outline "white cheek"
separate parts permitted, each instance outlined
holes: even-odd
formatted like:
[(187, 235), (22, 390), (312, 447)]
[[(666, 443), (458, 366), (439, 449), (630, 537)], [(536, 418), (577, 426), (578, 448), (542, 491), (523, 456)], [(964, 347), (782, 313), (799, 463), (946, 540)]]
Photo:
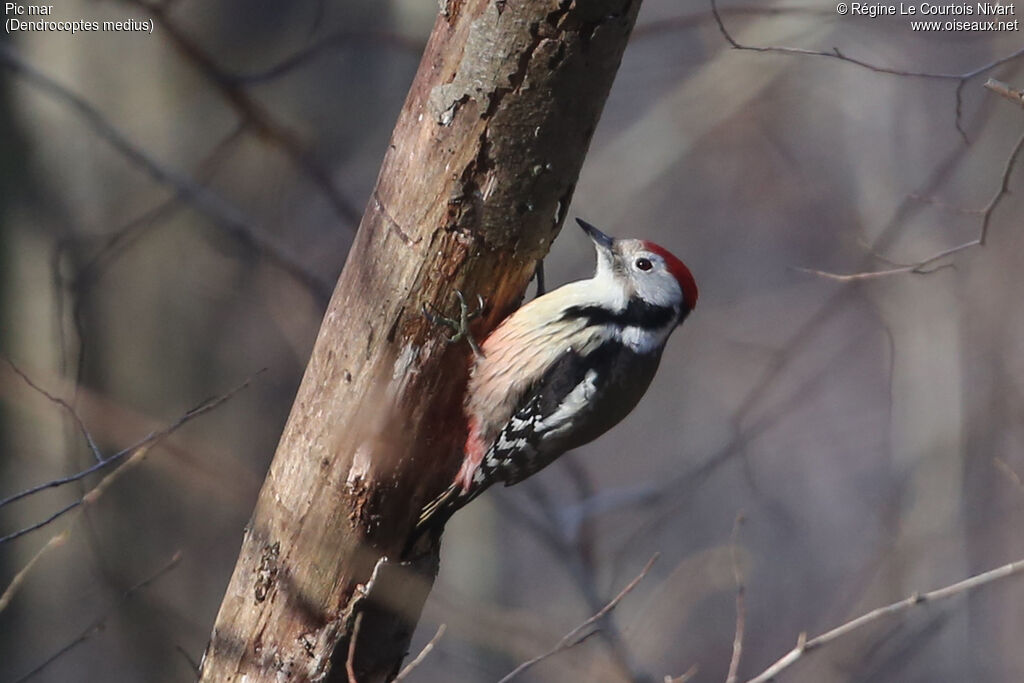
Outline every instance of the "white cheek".
[(664, 277), (651, 273), (645, 273), (643, 278), (637, 278), (637, 290), (641, 297), (650, 303), (659, 306), (672, 307), (677, 305), (682, 299), (682, 294), (677, 283), (670, 277)]

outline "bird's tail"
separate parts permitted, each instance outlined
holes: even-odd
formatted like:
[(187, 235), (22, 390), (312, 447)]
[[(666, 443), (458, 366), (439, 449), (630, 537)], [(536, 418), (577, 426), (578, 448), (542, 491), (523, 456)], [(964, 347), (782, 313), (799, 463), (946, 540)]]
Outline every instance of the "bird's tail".
[(438, 537), (452, 515), (482, 492), (482, 489), (467, 493), (460, 483), (454, 482), (421, 510), (419, 518), (407, 543), (404, 555), (408, 555), (409, 552), (419, 539), (429, 532), (433, 532)]
[(467, 501), (459, 500), (466, 496), (461, 484), (453, 483), (447, 489), (421, 509), (420, 515), (415, 527), (416, 536), (433, 527), (443, 527), (454, 512), (462, 506)]

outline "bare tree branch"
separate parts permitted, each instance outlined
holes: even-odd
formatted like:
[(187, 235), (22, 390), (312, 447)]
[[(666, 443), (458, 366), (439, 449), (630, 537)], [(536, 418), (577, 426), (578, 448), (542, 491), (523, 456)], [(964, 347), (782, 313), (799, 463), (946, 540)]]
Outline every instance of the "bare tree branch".
[(1024, 572), (1024, 558), (971, 577), (957, 583), (922, 594), (915, 593), (903, 600), (878, 608), (808, 640), (806, 633), (801, 633), (794, 648), (761, 673), (748, 681), (748, 683), (764, 683), (771, 680), (781, 672), (791, 666), (809, 652), (834, 641), (861, 627), (888, 616), (902, 612), (921, 605), (936, 602)]
[[(238, 386), (223, 395), (203, 402), (187, 412), (165, 428), (150, 434), (134, 444), (75, 474), (51, 480), (16, 493), (0, 501), (0, 508), (47, 489), (59, 487), (82, 479), (118, 462), (127, 456), (136, 459), (189, 421), (215, 409), (230, 399), (248, 386), (261, 371)], [(113, 474), (105, 478), (91, 491), (81, 498), (68, 505), (41, 522), (0, 537), (0, 545), (48, 525), (68, 512), (83, 504), (94, 502)]]
[(735, 49), (741, 50), (803, 56), (814, 56), (834, 59), (852, 64), (877, 73), (906, 77), (953, 81), (957, 82), (955, 93), (955, 127), (966, 143), (968, 139), (962, 124), (962, 92), (967, 81), (994, 68), (1024, 55), (1024, 48), (1020, 49), (982, 65), (961, 73), (933, 72), (907, 70), (878, 65), (845, 55), (836, 46), (830, 51), (815, 50), (784, 46), (754, 46), (739, 44), (726, 28), (717, 5), (717, 0), (710, 0), (711, 10), (720, 32), (728, 43)]
[[(47, 399), (61, 407), (75, 423), (85, 440), (93, 456), (98, 463), (104, 462), (104, 457), (84, 423), (72, 406), (65, 400), (48, 392), (37, 384), (6, 356), (0, 356), (15, 373), (29, 386)], [(7, 501), (0, 501), (1, 508)]]
[(392, 683), (398, 683), (407, 678), (422, 661), (426, 658), (436, 645), (445, 632), (446, 628), (446, 624), (441, 624), (435, 634), (421, 650), (419, 654), (404, 667), (394, 679)]
[(52, 549), (62, 546), (70, 534), (66, 531), (52, 537), (30, 560), (14, 577), (8, 586), (0, 596), (0, 614), (6, 609), (32, 569), (40, 559)]
[[(701, 25), (715, 20), (714, 14), (705, 10), (686, 14), (680, 16), (648, 21), (637, 25), (634, 31), (634, 38), (648, 38), (667, 33), (686, 29)], [(753, 5), (741, 6), (737, 5), (717, 10), (723, 16), (778, 16), (811, 15), (834, 16), (834, 9), (793, 6), (757, 6)]]
[(130, 0), (131, 3), (147, 10), (176, 48), (220, 93), (230, 104), (237, 114), (264, 138), (280, 149), (300, 172), (308, 177), (328, 200), (337, 215), (345, 221), (348, 228), (354, 231), (363, 213), (337, 190), (329, 172), (314, 158), (298, 135), (276, 120), (244, 90), (238, 82), (231, 80), (217, 64), (215, 60), (168, 15), (166, 8), (138, 0)]
[(1001, 177), (1000, 186), (987, 205), (978, 212), (982, 217), (978, 235), (975, 239), (941, 251), (917, 262), (877, 271), (868, 271), (846, 274), (833, 273), (828, 271), (799, 267), (796, 270), (840, 282), (851, 282), (875, 279), (897, 274), (909, 273), (926, 274), (934, 272), (939, 269), (936, 265), (941, 260), (970, 248), (984, 246), (987, 238), (993, 214), (1003, 199), (1009, 192), (1009, 182), (1021, 151), (1024, 146), (1024, 135), (1022, 135), (1014, 146), (1004, 167)]
[(645, 565), (641, 572), (620, 591), (617, 595), (595, 614), (571, 630), (549, 651), (521, 664), (497, 682), (506, 683), (533, 666), (546, 659), (575, 646), (591, 635), (594, 631), (579, 635), (602, 619), (617, 606), (620, 601), (639, 584), (648, 573), (659, 555), (655, 554)]
[(990, 77), (983, 86), (986, 88), (1012, 102), (1024, 107), (1024, 92), (1005, 83)]
[(734, 48), (740, 50), (807, 56), (816, 56), (840, 60), (879, 73), (906, 77), (958, 81), (965, 81), (1019, 57), (1024, 56), (1024, 47), (1007, 55), (970, 70), (960, 73), (916, 71), (878, 65), (845, 55), (837, 47), (829, 51), (825, 51), (783, 46), (751, 46), (738, 43), (724, 25), (720, 11), (717, 6), (717, 0), (710, 0), (711, 10), (719, 30), (727, 42)]
[(673, 677), (667, 674), (664, 679), (664, 683), (687, 683), (695, 677), (699, 670), (697, 665), (693, 665), (688, 670), (678, 677)]
[(361, 50), (369, 48), (386, 48), (396, 50), (417, 58), (423, 53), (423, 42), (394, 32), (358, 30), (343, 30), (335, 32), (279, 61), (275, 64), (262, 70), (243, 74), (222, 71), (222, 76), (227, 82), (242, 85), (247, 85), (263, 83), (282, 77), (335, 50), (350, 49)]

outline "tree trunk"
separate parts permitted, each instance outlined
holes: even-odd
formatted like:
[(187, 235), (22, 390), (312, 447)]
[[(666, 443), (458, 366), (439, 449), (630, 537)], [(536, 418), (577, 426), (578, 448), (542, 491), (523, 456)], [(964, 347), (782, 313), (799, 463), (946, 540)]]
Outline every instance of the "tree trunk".
[(523, 1), (449, 0), (443, 6), (395, 129), (374, 191), (325, 316), (315, 347), (251, 520), (202, 665), (202, 681), (345, 681), (350, 667), (360, 683), (388, 680), (397, 673), (437, 569), (437, 548), (409, 563), (398, 559), (420, 506), (449, 482), (458, 466), (465, 433), (461, 409), (469, 352), (466, 344), (446, 345), (445, 333), (424, 319), (422, 304), (453, 312), (453, 289), (485, 296), (489, 306), (476, 331), (482, 336), (514, 306), (562, 224), (580, 167), (639, 8), (640, 0)]

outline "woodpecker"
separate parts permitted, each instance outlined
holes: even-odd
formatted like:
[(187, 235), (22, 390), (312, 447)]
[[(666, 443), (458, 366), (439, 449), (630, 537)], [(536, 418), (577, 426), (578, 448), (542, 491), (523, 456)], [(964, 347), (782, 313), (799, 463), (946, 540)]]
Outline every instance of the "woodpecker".
[[(496, 482), (512, 485), (539, 471), (567, 451), (596, 439), (626, 417), (642, 398), (655, 374), (668, 338), (694, 308), (699, 293), (691, 271), (668, 250), (652, 242), (633, 239), (614, 239), (583, 220), (576, 220), (596, 246), (597, 270), (591, 279), (573, 282), (535, 298), (507, 317), (474, 352), (464, 407), (468, 430), (461, 467), (451, 485), (421, 511), (414, 538), (427, 528), (442, 527), (452, 514)], [(465, 332), (465, 304), (461, 332)]]

